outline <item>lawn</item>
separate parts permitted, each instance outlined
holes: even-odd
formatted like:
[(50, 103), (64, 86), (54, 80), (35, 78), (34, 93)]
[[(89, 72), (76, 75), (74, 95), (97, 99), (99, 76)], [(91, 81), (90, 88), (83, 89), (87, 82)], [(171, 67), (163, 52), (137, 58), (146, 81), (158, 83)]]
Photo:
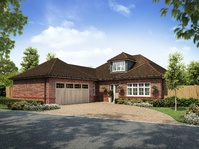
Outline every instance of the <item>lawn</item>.
[(8, 109), (8, 107), (6, 105), (0, 104), (0, 109)]
[(186, 115), (186, 108), (184, 107), (178, 107), (177, 111), (174, 110), (174, 107), (152, 107), (151, 109), (161, 112), (170, 116), (174, 119), (179, 122), (182, 122), (182, 117), (185, 113)]

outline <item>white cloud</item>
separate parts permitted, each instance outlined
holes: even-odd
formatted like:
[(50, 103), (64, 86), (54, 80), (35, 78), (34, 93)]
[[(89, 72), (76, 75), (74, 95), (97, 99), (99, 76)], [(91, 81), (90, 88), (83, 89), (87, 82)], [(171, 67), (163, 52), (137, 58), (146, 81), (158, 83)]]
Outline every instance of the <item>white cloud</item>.
[(56, 51), (56, 56), (66, 62), (72, 64), (87, 66), (90, 67), (88, 66), (96, 67), (104, 63), (113, 56), (114, 52), (111, 48), (107, 48), (103, 49), (96, 48), (96, 49), (79, 50), (79, 51), (76, 50), (72, 51), (67, 51), (61, 50), (57, 52)]
[(135, 6), (135, 5), (126, 6), (119, 4), (114, 0), (109, 0), (109, 6), (111, 9), (124, 15), (130, 15), (131, 13), (131, 9), (136, 7)]
[(49, 27), (43, 31), (38, 35), (33, 36), (31, 40), (32, 43), (35, 43), (47, 45), (48, 47), (56, 49), (61, 49), (67, 46), (77, 45), (82, 44), (89, 42), (92, 42), (97, 41), (104, 38), (105, 37), (105, 33), (93, 27), (91, 27), (82, 31), (71, 27), (74, 26), (74, 23), (69, 21), (64, 21), (61, 25), (61, 26), (54, 27), (52, 26)]
[(181, 47), (183, 48), (178, 48), (174, 46), (172, 47), (170, 47), (169, 50), (169, 54), (172, 53), (178, 52), (185, 56), (187, 55), (185, 54), (188, 54), (191, 50), (191, 48), (187, 46)]

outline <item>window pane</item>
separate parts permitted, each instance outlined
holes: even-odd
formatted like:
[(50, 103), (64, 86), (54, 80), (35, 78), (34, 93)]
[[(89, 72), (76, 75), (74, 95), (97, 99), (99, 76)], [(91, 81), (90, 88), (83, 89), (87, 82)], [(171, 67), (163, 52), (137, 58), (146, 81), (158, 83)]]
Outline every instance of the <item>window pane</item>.
[(135, 83), (134, 82), (133, 87), (137, 87), (137, 83)]
[(64, 83), (56, 83), (56, 88), (64, 88)]
[(139, 83), (139, 87), (143, 87), (145, 85), (143, 83)]
[(81, 84), (75, 84), (75, 88), (78, 89), (76, 88), (81, 88)]
[(121, 71), (125, 71), (125, 61), (121, 61), (123, 62), (113, 62), (112, 65), (112, 71), (114, 72)]
[(150, 83), (145, 83), (145, 87), (150, 87)]
[(137, 88), (133, 88), (133, 95), (137, 95)]
[(82, 84), (82, 88), (84, 89), (88, 89), (88, 84)]
[(127, 87), (132, 87), (132, 84), (127, 84)]
[(149, 93), (150, 89), (149, 88), (145, 88), (145, 95), (150, 95), (150, 91)]
[(132, 95), (132, 90), (133, 89), (129, 88), (127, 90), (127, 95)]
[(73, 84), (66, 84), (66, 88), (73, 88)]
[(143, 88), (139, 88), (139, 95), (144, 95), (144, 89)]

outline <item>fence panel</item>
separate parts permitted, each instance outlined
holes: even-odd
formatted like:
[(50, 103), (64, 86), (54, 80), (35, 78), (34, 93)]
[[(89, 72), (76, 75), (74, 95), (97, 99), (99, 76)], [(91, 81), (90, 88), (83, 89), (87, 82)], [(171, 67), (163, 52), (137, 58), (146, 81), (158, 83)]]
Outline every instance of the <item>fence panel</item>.
[[(191, 86), (183, 86), (177, 90), (177, 97), (180, 98), (191, 98), (189, 97), (198, 98), (199, 100), (199, 85), (195, 85)], [(168, 90), (168, 94), (166, 95), (165, 96), (165, 97), (169, 97), (174, 96), (174, 91), (172, 90)]]
[(12, 98), (12, 86), (8, 86), (7, 88), (6, 86), (6, 97), (8, 98)]

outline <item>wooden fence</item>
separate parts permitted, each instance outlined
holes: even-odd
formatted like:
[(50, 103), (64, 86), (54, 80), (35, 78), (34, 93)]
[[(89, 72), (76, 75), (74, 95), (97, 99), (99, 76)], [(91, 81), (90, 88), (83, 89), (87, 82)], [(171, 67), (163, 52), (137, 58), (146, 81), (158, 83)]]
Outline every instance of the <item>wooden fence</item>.
[[(189, 97), (198, 98), (199, 100), (199, 85), (195, 85), (191, 86), (183, 86), (177, 90), (177, 97), (180, 98), (191, 98)], [(166, 96), (164, 97), (169, 97), (174, 96), (174, 91), (172, 90), (168, 90), (168, 93), (164, 95)]]
[(6, 97), (8, 98), (12, 98), (12, 86), (8, 86), (7, 88), (6, 86)]

